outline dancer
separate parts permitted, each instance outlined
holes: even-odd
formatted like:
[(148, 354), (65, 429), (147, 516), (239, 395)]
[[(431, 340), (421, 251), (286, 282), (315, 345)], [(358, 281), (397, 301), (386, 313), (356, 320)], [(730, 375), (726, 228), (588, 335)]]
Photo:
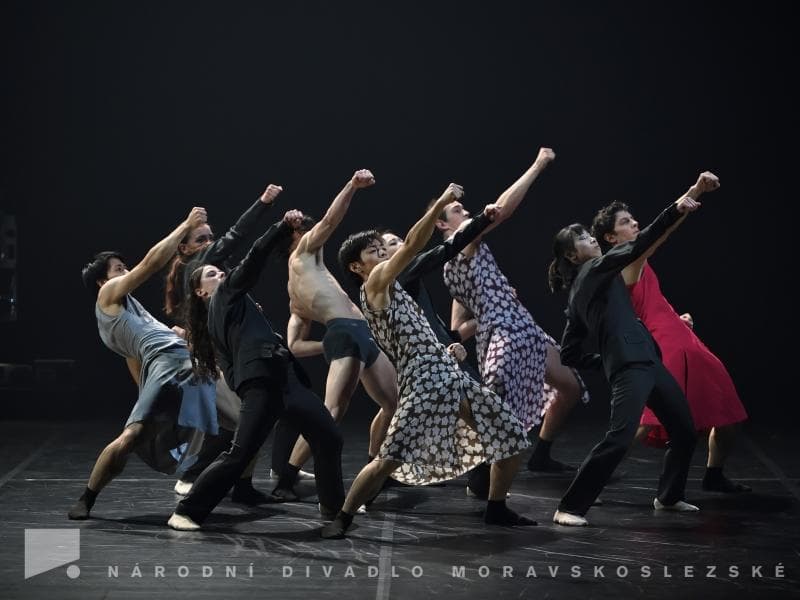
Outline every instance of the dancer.
[(87, 289), (96, 291), (95, 313), (101, 339), (108, 348), (126, 358), (130, 369), (135, 363), (141, 366), (134, 376), (139, 386), (139, 395), (121, 434), (103, 450), (94, 464), (86, 489), (68, 513), (69, 519), (87, 519), (99, 493), (109, 482), (123, 471), (131, 452), (136, 452), (144, 462), (157, 471), (171, 474), (191, 461), (185, 447), (195, 430), (215, 435), (217, 430), (213, 385), (199, 383), (193, 376), (190, 357), (185, 342), (165, 325), (153, 318), (130, 293), (166, 265), (184, 234), (206, 221), (206, 210), (195, 206), (186, 219), (173, 232), (150, 249), (140, 263), (128, 270), (120, 254), (113, 252), (101, 252), (83, 269), (82, 278)]
[[(452, 329), (458, 330), (464, 340), (476, 332), (476, 345), (483, 382), (510, 405), (528, 431), (542, 422), (534, 451), (527, 466), (531, 471), (561, 472), (575, 469), (551, 458), (550, 449), (569, 414), (583, 393), (584, 402), (589, 400), (578, 374), (562, 364), (556, 342), (542, 330), (519, 300), (482, 238), (514, 213), (532, 184), (556, 155), (550, 148), (541, 148), (533, 165), (497, 199), (499, 214), (492, 224), (484, 230), (483, 235), (471, 243), (444, 267), (444, 281), (454, 299)], [(448, 239), (470, 215), (459, 202), (455, 202), (445, 208), (435, 224)], [(468, 493), (485, 494), (485, 483), (482, 489), (468, 488)]]
[[(323, 256), (323, 246), (341, 222), (356, 191), (372, 186), (376, 180), (369, 170), (358, 170), (333, 201), (323, 218), (316, 225), (307, 215), (294, 231), (288, 259), (288, 287), (291, 314), (287, 337), (289, 347), (296, 356), (307, 356), (323, 353), (329, 365), (325, 394), (325, 404), (338, 424), (347, 411), (352, 396), (360, 380), (369, 396), (381, 407), (370, 426), (369, 462), (376, 456), (397, 406), (397, 375), (393, 366), (375, 342), (363, 314), (353, 303), (326, 267)], [(312, 454), (308, 443), (301, 437), (297, 441), (286, 468), (288, 476), (283, 480), (288, 482)], [(322, 343), (307, 341), (312, 320), (324, 324), (327, 329)], [(297, 498), (292, 490), (279, 488), (274, 493), (290, 499)]]
[(361, 303), (375, 337), (397, 368), (400, 402), (378, 456), (358, 473), (338, 516), (321, 532), (324, 538), (343, 538), (354, 517), (357, 507), (376, 494), (390, 474), (403, 483), (427, 484), (454, 478), (484, 461), (492, 463), (491, 489), (484, 519), (487, 523), (505, 525), (535, 525), (533, 521), (517, 514), (506, 506), (505, 497), (521, 459), (520, 454), (529, 444), (522, 426), (502, 399), (467, 376), (438, 340), (419, 308), (397, 282), (396, 278), (430, 239), (437, 214), (448, 204), (462, 196), (461, 187), (452, 183), (438, 200), (410, 230), (403, 246), (388, 260), (381, 236), (374, 230), (351, 235), (339, 250), (340, 265), (361, 285)]
[[(554, 258), (549, 269), (550, 286), (553, 291), (568, 290), (567, 321), (562, 340), (561, 360), (564, 364), (578, 368), (602, 367), (611, 386), (611, 411), (609, 428), (603, 440), (591, 450), (562, 499), (553, 518), (555, 523), (571, 526), (588, 525), (584, 516), (624, 456), (634, 437), (642, 410), (646, 404), (652, 408), (669, 432), (671, 441), (666, 453), (654, 505), (657, 510), (696, 511), (700, 509), (682, 500), (696, 438), (690, 412), (680, 387), (661, 362), (657, 347), (648, 331), (636, 317), (620, 271), (660, 243), (682, 216), (699, 208), (694, 189), (690, 191), (672, 204), (633, 241), (620, 244), (603, 255), (596, 241), (581, 224), (574, 224), (560, 230), (554, 239)], [(597, 343), (599, 354), (584, 354), (581, 347), (588, 337)]]
[[(436, 311), (424, 282), (424, 277), (429, 274), (438, 271), (486, 229), (497, 215), (498, 209), (497, 205), (491, 204), (486, 206), (483, 212), (474, 218), (464, 222), (451, 237), (434, 247), (416, 255), (397, 278), (399, 284), (421, 308), (436, 337), (456, 359), (460, 368), (477, 382), (481, 381), (479, 374), (466, 359), (467, 353), (462, 344), (458, 331), (451, 331), (444, 323)], [(484, 463), (469, 471), (467, 493), (471, 496), (486, 500), (488, 496), (490, 473), (490, 466)], [(389, 260), (404, 244), (404, 240), (389, 230), (383, 230), (381, 235)]]
[[(165, 280), (165, 297), (164, 310), (167, 315), (178, 322), (180, 335), (186, 326), (183, 302), (190, 291), (188, 281), (191, 272), (203, 264), (214, 264), (229, 269), (232, 258), (246, 249), (245, 241), (252, 238), (263, 224), (266, 215), (283, 188), (271, 183), (259, 197), (224, 235), (216, 239), (209, 223), (204, 223), (190, 231), (182, 238)], [(220, 420), (220, 432), (218, 436), (208, 436), (197, 441), (203, 445), (197, 462), (182, 475), (175, 485), (175, 492), (183, 496), (189, 491), (194, 480), (218, 455), (229, 447), (237, 422), (242, 400), (230, 389), (221, 372), (216, 379), (216, 402)], [(254, 487), (252, 483), (253, 474), (258, 458), (258, 452), (233, 487), (231, 498), (234, 502), (252, 505), (271, 501), (270, 497)], [(273, 465), (285, 463), (289, 451), (282, 449), (287, 445), (285, 427), (279, 424), (273, 449)], [(313, 475), (301, 471), (299, 477), (313, 480)], [(278, 470), (273, 468), (272, 476), (277, 477)]]
[[(703, 490), (730, 493), (750, 491), (751, 487), (729, 480), (723, 473), (724, 462), (735, 443), (737, 425), (748, 418), (725, 366), (703, 343), (692, 330), (691, 316), (687, 314), (679, 316), (661, 292), (658, 279), (648, 260), (653, 248), (638, 259), (623, 269), (622, 274), (631, 295), (634, 310), (653, 336), (661, 351), (664, 365), (675, 378), (687, 399), (697, 431), (709, 431), (707, 466), (702, 483)], [(636, 239), (640, 228), (625, 203), (615, 202), (599, 210), (593, 221), (592, 234), (604, 249)], [(647, 438), (648, 445), (663, 446), (667, 439), (666, 431), (652, 411), (646, 407), (641, 419), (639, 435)], [(710, 173), (703, 173), (693, 187), (695, 198), (714, 185), (715, 177)]]
[(228, 275), (214, 265), (204, 265), (194, 270), (190, 277), (191, 290), (188, 315), (189, 335), (195, 367), (201, 376), (212, 377), (217, 373), (217, 359), (231, 387), (242, 399), (239, 423), (230, 449), (219, 456), (197, 479), (188, 495), (180, 501), (168, 523), (170, 527), (180, 530), (197, 530), (254, 456), (280, 417), (299, 429), (310, 443), (318, 469), (317, 488), (322, 512), (330, 517), (341, 507), (344, 496), (341, 468), (342, 438), (331, 416), (308, 386), (307, 377), (248, 293), (256, 283), (268, 256), (299, 224), (303, 214), (298, 211), (288, 211), (282, 220), (272, 226), (253, 245), (246, 257)]

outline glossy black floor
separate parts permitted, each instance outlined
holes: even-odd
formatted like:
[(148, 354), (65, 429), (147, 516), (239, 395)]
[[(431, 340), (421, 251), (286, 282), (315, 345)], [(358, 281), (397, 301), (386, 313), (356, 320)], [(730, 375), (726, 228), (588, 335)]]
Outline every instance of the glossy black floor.
[[(800, 461), (789, 437), (763, 425), (748, 425), (727, 474), (754, 487), (753, 494), (729, 496), (700, 491), (706, 446), (701, 442), (695, 455), (686, 497), (703, 508), (698, 514), (656, 514), (651, 505), (661, 452), (640, 447), (633, 450), (602, 495), (605, 505), (591, 509), (588, 528), (570, 529), (551, 524), (553, 509), (570, 479), (538, 476), (523, 470), (517, 478), (509, 505), (541, 522), (537, 528), (513, 529), (484, 526), (480, 518), (482, 503), (466, 497), (463, 478), (439, 487), (392, 489), (382, 496), (345, 541), (323, 541), (318, 536), (322, 523), (313, 498), (313, 486), (302, 485), (310, 495), (302, 502), (249, 509), (224, 500), (200, 533), (178, 533), (164, 525), (176, 501), (172, 478), (152, 472), (136, 459), (99, 497), (91, 520), (78, 523), (66, 520), (66, 510), (83, 489), (91, 465), (101, 447), (118, 432), (119, 422), (47, 423), (8, 421), (0, 423), (0, 513), (3, 523), (0, 548), (0, 598), (313, 598), (512, 597), (516, 598), (581, 597), (789, 598), (800, 591)], [(80, 529), (80, 558), (25, 580), (25, 529)], [(578, 415), (554, 448), (554, 455), (577, 465), (600, 435), (604, 419)], [(365, 419), (353, 419), (346, 428), (345, 474), (350, 479), (362, 463), (366, 449)], [(255, 479), (258, 487), (269, 490), (265, 459)]]

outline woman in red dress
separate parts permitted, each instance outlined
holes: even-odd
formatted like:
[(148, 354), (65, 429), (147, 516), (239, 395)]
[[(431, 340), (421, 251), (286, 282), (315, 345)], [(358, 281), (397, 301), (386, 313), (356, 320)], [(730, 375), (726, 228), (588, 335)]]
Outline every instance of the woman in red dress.
[[(623, 270), (623, 276), (628, 287), (635, 312), (652, 334), (661, 351), (663, 363), (678, 382), (687, 398), (697, 431), (709, 431), (707, 468), (702, 485), (703, 489), (730, 493), (750, 491), (750, 487), (729, 480), (722, 472), (725, 461), (735, 443), (738, 424), (747, 419), (747, 415), (725, 366), (703, 343), (693, 332), (693, 320), (687, 312), (679, 316), (661, 292), (657, 276), (645, 257)], [(608, 247), (637, 238), (638, 224), (624, 203), (615, 202), (600, 210), (593, 221), (592, 234), (598, 241)], [(640, 434), (648, 445), (663, 446), (668, 438), (665, 430), (650, 409), (645, 408), (640, 424)], [(702, 178), (710, 174), (704, 173), (695, 185), (701, 188), (706, 185)]]

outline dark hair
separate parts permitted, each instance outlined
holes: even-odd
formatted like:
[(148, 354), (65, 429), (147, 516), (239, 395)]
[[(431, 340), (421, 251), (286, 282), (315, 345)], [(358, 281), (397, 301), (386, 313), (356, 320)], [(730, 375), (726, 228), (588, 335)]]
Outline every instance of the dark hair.
[(600, 209), (595, 216), (592, 222), (591, 231), (592, 235), (600, 245), (604, 252), (608, 250), (612, 245), (605, 239), (605, 235), (614, 232), (617, 213), (623, 211), (629, 212), (628, 205), (619, 201), (615, 201), (610, 204)]
[[(276, 256), (286, 260), (289, 258), (290, 252), (290, 248), (293, 242), (293, 235), (288, 235), (278, 241), (274, 252)], [(304, 214), (300, 224), (297, 228), (292, 229), (292, 232), (299, 232), (304, 234), (312, 229), (317, 222), (310, 216)]]
[[(169, 316), (175, 318), (180, 321), (184, 320), (181, 312), (182, 304), (185, 298), (183, 282), (185, 268), (193, 254), (187, 254), (177, 250), (175, 256), (170, 264), (168, 273), (165, 278), (165, 297), (164, 312)], [(180, 244), (187, 244), (191, 231), (181, 239)]]
[(589, 232), (581, 223), (575, 223), (561, 229), (555, 236), (553, 244), (553, 259), (548, 268), (548, 283), (552, 292), (556, 292), (570, 288), (579, 267), (567, 258), (567, 253), (575, 251), (575, 240), (581, 235)]
[[(447, 221), (447, 212), (445, 207), (437, 217), (438, 220)], [(426, 208), (426, 214), (436, 202), (438, 202), (438, 198), (432, 198), (429, 202)]]
[(217, 368), (212, 341), (208, 327), (208, 310), (205, 300), (195, 293), (195, 289), (199, 288), (203, 270), (208, 265), (203, 265), (193, 271), (190, 277), (190, 286), (184, 301), (186, 308), (186, 319), (187, 341), (190, 347), (194, 371), (201, 379), (212, 380), (217, 378)]
[(374, 229), (353, 233), (345, 239), (340, 248), (338, 254), (338, 260), (341, 268), (350, 279), (354, 283), (359, 286), (363, 283), (360, 276), (350, 270), (349, 265), (354, 262), (360, 262), (361, 258), (361, 251), (368, 247), (372, 242), (376, 241), (383, 242), (380, 233)]
[(125, 259), (121, 254), (115, 251), (103, 251), (96, 254), (91, 261), (84, 266), (82, 270), (82, 281), (87, 290), (95, 294), (97, 291), (97, 282), (107, 279), (109, 259), (116, 258), (125, 263)]

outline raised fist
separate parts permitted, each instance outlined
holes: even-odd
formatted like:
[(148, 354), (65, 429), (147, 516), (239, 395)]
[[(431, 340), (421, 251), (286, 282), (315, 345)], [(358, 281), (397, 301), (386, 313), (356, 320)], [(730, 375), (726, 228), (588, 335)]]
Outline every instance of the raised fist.
[(690, 328), (693, 329), (693, 319), (690, 313), (682, 313), (679, 318)]
[(303, 218), (303, 214), (300, 210), (293, 209), (286, 212), (282, 220), (289, 225), (293, 230), (299, 228), (302, 223)]
[(702, 193), (713, 191), (719, 188), (720, 186), (719, 178), (709, 171), (703, 171), (698, 178), (695, 187)]
[(463, 345), (459, 343), (452, 343), (447, 348), (448, 353), (452, 355), (458, 362), (463, 362), (467, 356), (467, 352)]
[(260, 201), (265, 204), (271, 204), (275, 199), (283, 190), (282, 186), (275, 185), (273, 184), (269, 184), (266, 189), (261, 196)]
[(191, 230), (207, 222), (207, 216), (206, 209), (202, 207), (193, 207), (188, 216), (186, 220), (186, 224)]
[(681, 214), (685, 214), (693, 212), (700, 208), (701, 204), (700, 202), (694, 199), (689, 196), (684, 196), (677, 201), (677, 209)]
[(548, 163), (554, 160), (556, 155), (552, 149), (545, 147), (541, 147), (539, 150), (536, 161), (540, 163)]
[(454, 183), (450, 183), (443, 194), (441, 199), (445, 199), (449, 202), (451, 202), (459, 200), (463, 197), (464, 193), (463, 187), (459, 185)]
[(371, 186), (375, 184), (375, 179), (373, 175), (368, 169), (362, 169), (355, 172), (351, 180), (353, 186), (357, 189), (365, 188)]
[(483, 213), (492, 223), (499, 215), (502, 208), (495, 203), (485, 205)]

